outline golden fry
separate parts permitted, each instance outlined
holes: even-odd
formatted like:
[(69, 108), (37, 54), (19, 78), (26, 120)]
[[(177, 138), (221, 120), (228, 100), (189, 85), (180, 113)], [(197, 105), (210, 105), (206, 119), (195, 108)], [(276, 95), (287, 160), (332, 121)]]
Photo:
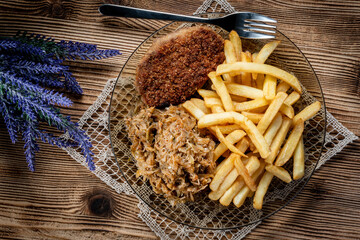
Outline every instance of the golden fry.
[(295, 91), (294, 91), (292, 92), (291, 92), (285, 100), (284, 103), (285, 104), (289, 106), (291, 106), (297, 102), (300, 98), (300, 94)]
[[(231, 186), (231, 187), (226, 190), (223, 194), (220, 200), (220, 203), (225, 206), (227, 206), (230, 204), (234, 197), (238, 192), (245, 184), (243, 179), (240, 175), (234, 182)], [(261, 166), (261, 164), (259, 160), (255, 157), (251, 157), (246, 164), (246, 169), (251, 176), (254, 175), (258, 168), (259, 169)]]
[(243, 178), (245, 183), (252, 191), (256, 191), (256, 186), (255, 182), (251, 177), (248, 171), (241, 160), (240, 161), (240, 157), (239, 157), (234, 160), (235, 169), (236, 168), (237, 170), (239, 175)]
[[(244, 152), (248, 149), (249, 145), (249, 141), (246, 138), (242, 138), (241, 141), (236, 144), (236, 146), (241, 152), (246, 153)], [(223, 164), (225, 164), (226, 161), (228, 161), (228, 157), (227, 159), (224, 159), (216, 168), (214, 172), (215, 173), (220, 169)], [(245, 158), (244, 163), (245, 164), (246, 164), (247, 158)]]
[(269, 156), (270, 152), (269, 144), (265, 141), (264, 136), (262, 135), (254, 124), (253, 122), (252, 122), (248, 119), (247, 118), (244, 122), (244, 124), (241, 124), (241, 125), (248, 135), (254, 145), (259, 152), (262, 158), (265, 158)]
[(199, 95), (203, 97), (204, 99), (205, 97), (212, 98), (220, 98), (218, 94), (215, 91), (203, 89), (199, 89), (197, 90), (199, 94)]
[(237, 84), (226, 84), (227, 89), (230, 94), (240, 96), (247, 98), (255, 99), (264, 97), (263, 91), (256, 88), (250, 87), (245, 85)]
[(259, 183), (256, 191), (254, 197), (253, 202), (253, 206), (254, 208), (259, 210), (262, 209), (263, 201), (265, 195), (271, 182), (274, 175), (273, 174), (266, 171), (262, 177)]
[(264, 114), (259, 113), (255, 113), (242, 111), (241, 114), (242, 114), (254, 123), (256, 124), (261, 120), (264, 115)]
[(218, 171), (215, 175), (209, 186), (212, 191), (216, 191), (229, 173), (234, 167), (234, 161), (235, 155), (230, 155), (229, 160), (230, 161), (226, 161), (226, 162)]
[(266, 171), (267, 171), (271, 173), (275, 176), (282, 180), (283, 181), (287, 183), (290, 183), (292, 180), (290, 174), (284, 168), (272, 165), (268, 165), (265, 167)]
[(290, 86), (287, 82), (283, 81), (277, 86), (277, 93), (281, 92), (285, 92), (285, 94), (288, 90), (289, 88), (290, 90)]
[(218, 76), (223, 74), (233, 72), (237, 73), (242, 72), (261, 73), (273, 76), (276, 78), (281, 80), (287, 83), (292, 87), (294, 88), (294, 90), (300, 93), (302, 92), (302, 89), (298, 80), (295, 76), (283, 70), (273, 66), (265, 64), (254, 63), (248, 62), (235, 62), (237, 63), (222, 64), (217, 67), (216, 74)]
[(269, 105), (269, 102), (264, 98), (259, 98), (257, 99), (245, 102), (237, 103), (234, 102), (235, 111), (241, 112), (242, 111), (248, 111), (253, 110), (257, 108), (262, 107)]
[(304, 165), (305, 159), (304, 152), (304, 146), (303, 137), (302, 135), (296, 147), (293, 157), (293, 179), (296, 180), (297, 180), (303, 177), (305, 172), (305, 163)]
[(241, 127), (239, 125), (234, 124), (230, 125), (218, 126), (221, 132), (221, 133), (225, 134), (229, 134), (236, 130), (241, 130)]
[(223, 107), (216, 105), (212, 107), (211, 108), (211, 112), (214, 113), (221, 113), (226, 111), (224, 110)]
[(231, 98), (234, 102), (242, 102), (247, 101), (247, 98), (235, 95), (230, 94)]
[[(246, 134), (244, 131), (240, 130), (235, 130), (225, 137), (226, 141), (232, 145), (240, 141)], [(214, 153), (214, 161), (216, 161), (225, 151), (229, 149), (226, 144), (222, 142), (215, 148)], [(221, 131), (219, 127), (218, 127), (220, 131)]]
[[(251, 192), (253, 193), (247, 186), (243, 186), (243, 187), (233, 198), (233, 202), (236, 207), (240, 207), (244, 202), (247, 196), (249, 196)], [(264, 170), (265, 164), (262, 160), (260, 163), (260, 166), (252, 176), (252, 178), (258, 182), (260, 177), (263, 174)], [(235, 184), (234, 182), (233, 186)], [(225, 196), (226, 192), (224, 195)], [(252, 193), (251, 195), (253, 195)]]
[[(248, 86), (252, 87), (251, 86), (252, 78), (251, 76), (251, 73), (247, 72), (243, 72), (241, 73), (242, 79), (242, 84)], [(240, 54), (241, 58), (241, 62), (247, 63), (251, 62), (251, 57), (250, 59), (249, 55), (244, 52), (241, 52)], [(231, 73), (233, 73), (232, 71)]]
[(206, 114), (207, 114), (211, 113), (210, 109), (205, 106), (205, 104), (204, 100), (197, 98), (191, 98), (190, 101), (196, 106), (200, 109)]
[(182, 104), (182, 105), (185, 109), (186, 110), (194, 117), (198, 120), (202, 118), (204, 115), (205, 117), (205, 113), (192, 102), (191, 101), (187, 101)]
[(263, 74), (258, 74), (256, 80), (255, 80), (257, 88), (262, 90), (263, 89), (263, 85), (265, 80), (265, 75)]
[[(211, 128), (215, 131), (217, 137), (221, 143), (225, 144), (228, 149), (232, 152), (240, 155), (246, 157), (246, 155), (237, 149), (231, 142), (227, 140), (221, 132), (217, 125), (216, 126)], [(244, 135), (242, 136), (245, 136), (245, 132)]]
[(276, 95), (276, 91), (277, 79), (270, 75), (266, 75), (265, 78), (263, 85), (263, 93), (266, 100), (272, 100), (274, 99)]
[(286, 99), (287, 95), (286, 93), (281, 92), (277, 94), (275, 98), (271, 103), (265, 113), (263, 117), (259, 122), (257, 126), (258, 129), (261, 134), (263, 134), (271, 123), (274, 118), (283, 104), (284, 100)]
[(271, 151), (270, 155), (265, 159), (265, 162), (269, 164), (272, 164), (276, 157), (277, 156), (282, 144), (283, 143), (288, 132), (291, 126), (292, 122), (292, 120), (286, 117), (284, 117), (283, 120), (283, 122), (280, 128), (272, 142), (270, 147)]
[(245, 118), (242, 114), (235, 112), (225, 112), (223, 113), (216, 113), (204, 115), (203, 117), (199, 119), (198, 123), (198, 127), (201, 128), (205, 128), (217, 125), (232, 124), (236, 124), (240, 125), (245, 122)]
[(240, 38), (237, 32), (233, 30), (229, 33), (229, 38), (233, 45), (235, 50), (236, 56), (237, 61), (240, 61), (241, 59), (240, 54), (242, 51), (242, 43)]
[(205, 97), (204, 99), (204, 103), (207, 108), (210, 108), (214, 106), (220, 106), (222, 107), (223, 105), (221, 99), (217, 98), (211, 98)]
[(237, 178), (238, 177), (238, 173), (237, 169), (233, 168), (230, 172), (225, 178), (219, 187), (216, 191), (211, 191), (208, 196), (211, 200), (217, 200), (225, 193), (227, 189), (229, 189), (233, 183)]
[(303, 133), (304, 129), (304, 122), (301, 118), (296, 122), (295, 126), (292, 131), (276, 159), (275, 164), (277, 166), (282, 166), (291, 158), (300, 139)]
[(281, 126), (283, 121), (282, 117), (280, 113), (277, 113), (274, 119), (268, 128), (264, 135), (264, 137), (266, 141), (269, 145), (271, 145), (273, 140)]
[(295, 124), (299, 119), (303, 119), (303, 121), (306, 121), (315, 116), (320, 109), (321, 109), (321, 105), (319, 101), (317, 101), (303, 109), (303, 110), (294, 116), (293, 121), (293, 125), (295, 125)]
[(214, 85), (216, 89), (217, 94), (219, 95), (224, 107), (224, 108), (227, 112), (229, 111), (233, 111), (234, 109), (234, 107), (230, 96), (225, 85), (225, 84), (221, 78), (221, 77), (218, 76), (217, 77), (215, 72), (210, 72), (208, 75), (210, 79)]
[(292, 119), (294, 118), (294, 111), (293, 107), (285, 104), (282, 104), (282, 105), (279, 110), (280, 112), (289, 118)]
[[(279, 45), (280, 41), (273, 41), (264, 45), (262, 49), (260, 50), (259, 54), (258, 54), (253, 62), (258, 63), (265, 63), (265, 62), (278, 45)], [(253, 78), (256, 79), (257, 77), (257, 73), (253, 74)]]

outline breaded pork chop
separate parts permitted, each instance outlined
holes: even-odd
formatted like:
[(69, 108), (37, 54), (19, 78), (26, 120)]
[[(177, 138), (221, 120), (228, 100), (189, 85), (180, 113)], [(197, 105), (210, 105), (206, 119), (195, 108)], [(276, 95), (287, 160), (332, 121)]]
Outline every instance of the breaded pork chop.
[(137, 68), (135, 85), (143, 100), (148, 106), (162, 107), (179, 104), (183, 102), (192, 95), (194, 94), (197, 89), (201, 88), (208, 79), (207, 73), (216, 70), (216, 66), (222, 63), (225, 59), (223, 51), (224, 39), (209, 27), (197, 26), (179, 30), (155, 41), (141, 60)]

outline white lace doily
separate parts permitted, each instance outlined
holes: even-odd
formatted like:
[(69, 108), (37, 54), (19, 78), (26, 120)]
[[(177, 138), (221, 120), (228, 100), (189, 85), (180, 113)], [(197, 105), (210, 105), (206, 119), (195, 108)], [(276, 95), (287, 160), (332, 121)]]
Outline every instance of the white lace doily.
[[(103, 91), (94, 103), (83, 115), (79, 121), (79, 126), (86, 130), (92, 140), (96, 169), (92, 172), (104, 182), (115, 190), (117, 193), (134, 194), (128, 184), (124, 181), (111, 150), (108, 128), (108, 111), (111, 93), (116, 83), (116, 79), (110, 79), (106, 84)], [(190, 227), (176, 223), (162, 216), (158, 213), (150, 208), (139, 199), (138, 206), (140, 210), (139, 217), (162, 239), (186, 239), (190, 238), (198, 239), (201, 237), (203, 239), (241, 239), (245, 236), (261, 222), (238, 229), (232, 230), (218, 231), (204, 230)], [(344, 148), (349, 143), (357, 139), (357, 137), (340, 123), (328, 112), (326, 112), (327, 120), (327, 131), (325, 140), (323, 153), (318, 163), (317, 168), (318, 168), (333, 156)], [(197, 10), (195, 14), (207, 12), (233, 12), (236, 10), (225, 0), (206, 0)], [(81, 164), (87, 167), (84, 157), (74, 149), (67, 147), (66, 151), (77, 161)]]

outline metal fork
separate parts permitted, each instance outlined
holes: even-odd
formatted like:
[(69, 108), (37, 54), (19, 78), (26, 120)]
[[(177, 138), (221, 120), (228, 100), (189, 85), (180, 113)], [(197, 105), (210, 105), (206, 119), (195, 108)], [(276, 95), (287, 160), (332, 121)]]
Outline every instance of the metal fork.
[(276, 26), (267, 24), (265, 23), (275, 23), (278, 21), (260, 14), (249, 12), (237, 12), (218, 18), (204, 18), (192, 16), (181, 15), (162, 12), (129, 7), (109, 4), (105, 4), (99, 7), (99, 12), (104, 15), (109, 16), (150, 19), (167, 20), (191, 22), (196, 22), (216, 25), (228, 31), (235, 30), (242, 38), (261, 39), (265, 39), (274, 38), (275, 30)]

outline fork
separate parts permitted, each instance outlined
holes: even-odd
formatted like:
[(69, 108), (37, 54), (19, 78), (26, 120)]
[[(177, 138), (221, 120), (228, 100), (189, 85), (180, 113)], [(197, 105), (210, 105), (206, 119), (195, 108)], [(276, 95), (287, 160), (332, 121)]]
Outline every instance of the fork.
[(267, 24), (265, 23), (275, 23), (278, 21), (260, 14), (249, 12), (238, 12), (217, 18), (204, 18), (193, 16), (189, 16), (142, 9), (110, 4), (105, 4), (99, 7), (99, 12), (106, 16), (111, 16), (133, 18), (155, 19), (160, 20), (168, 20), (190, 22), (206, 23), (216, 25), (228, 31), (235, 30), (242, 38), (259, 39), (265, 39), (274, 38), (275, 36), (270, 34), (275, 34), (276, 26)]

